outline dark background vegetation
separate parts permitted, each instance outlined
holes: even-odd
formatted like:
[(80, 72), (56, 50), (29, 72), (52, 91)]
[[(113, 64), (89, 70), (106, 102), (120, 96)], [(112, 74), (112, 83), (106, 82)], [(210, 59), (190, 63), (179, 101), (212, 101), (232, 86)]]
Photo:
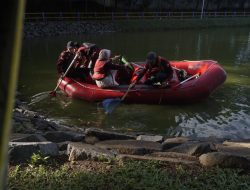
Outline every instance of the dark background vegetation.
[[(116, 12), (131, 11), (200, 11), (202, 6), (202, 0), (34, 0), (27, 0), (26, 7), (26, 12), (73, 12), (77, 11), (82, 12), (101, 12), (112, 11)], [(250, 0), (205, 0), (204, 9), (207, 11), (250, 11)]]

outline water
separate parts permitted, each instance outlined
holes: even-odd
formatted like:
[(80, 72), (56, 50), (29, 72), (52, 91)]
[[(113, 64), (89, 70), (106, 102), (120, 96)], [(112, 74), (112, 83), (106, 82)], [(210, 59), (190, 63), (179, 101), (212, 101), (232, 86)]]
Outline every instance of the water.
[(90, 127), (90, 126), (121, 131), (142, 131), (151, 133), (172, 134), (186, 136), (196, 136), (201, 137), (212, 136), (234, 138), (250, 138), (250, 66), (250, 28), (218, 28), (216, 29), (210, 29), (178, 30), (155, 32), (111, 33), (106, 34), (58, 37), (38, 39), (25, 40), (23, 46), (22, 56), (19, 80), (19, 90), (23, 95), (26, 101), (30, 101), (32, 95), (45, 91), (53, 90), (56, 84), (57, 77), (55, 67), (55, 62), (59, 54), (69, 40), (84, 42), (92, 42), (109, 49), (113, 50), (113, 54), (121, 54), (126, 56), (129, 61), (139, 61), (144, 60), (147, 52), (153, 50), (162, 56), (170, 60), (192, 60), (211, 59), (216, 60), (221, 64), (228, 74), (226, 82), (218, 89), (205, 101), (190, 105), (139, 105), (135, 104), (131, 105), (122, 104), (114, 111), (112, 115), (105, 115), (102, 109), (98, 107), (97, 103), (91, 103), (78, 100), (73, 100), (67, 97), (60, 95), (55, 98), (47, 98), (32, 105), (33, 109), (42, 113), (51, 118), (56, 119), (63, 123), (74, 124), (84, 127)]

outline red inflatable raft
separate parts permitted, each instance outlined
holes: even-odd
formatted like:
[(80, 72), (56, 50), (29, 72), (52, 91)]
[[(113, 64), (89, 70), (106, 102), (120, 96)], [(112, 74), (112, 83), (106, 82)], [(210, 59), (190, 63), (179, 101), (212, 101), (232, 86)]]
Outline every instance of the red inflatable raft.
[[(171, 87), (167, 88), (158, 88), (141, 84), (136, 85), (134, 89), (129, 92), (124, 101), (128, 103), (162, 104), (171, 104), (182, 103), (184, 102), (189, 103), (199, 101), (206, 98), (218, 87), (226, 80), (226, 73), (220, 65), (216, 61), (208, 60), (203, 60), (199, 61), (171, 61), (171, 65), (174, 69), (176, 71), (180, 69), (184, 69), (188, 73), (189, 77), (185, 80), (181, 82), (178, 78), (175, 71), (171, 83)], [(94, 82), (82, 82), (82, 81), (65, 77), (62, 81), (59, 87), (65, 94), (71, 97), (81, 99), (88, 101), (101, 101), (105, 99), (112, 98), (118, 98), (122, 97), (128, 88), (128, 85), (124, 85), (113, 89), (102, 89), (97, 87)], [(143, 64), (137, 63), (132, 63), (135, 69), (143, 66)]]

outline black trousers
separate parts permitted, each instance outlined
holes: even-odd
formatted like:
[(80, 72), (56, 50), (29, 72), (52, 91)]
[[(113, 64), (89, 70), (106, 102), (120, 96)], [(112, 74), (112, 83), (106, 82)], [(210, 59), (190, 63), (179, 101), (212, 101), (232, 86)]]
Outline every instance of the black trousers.
[(156, 74), (152, 76), (144, 82), (144, 84), (149, 85), (153, 85), (154, 83), (163, 82), (168, 78), (168, 74), (167, 74), (163, 72), (160, 72), (156, 73)]

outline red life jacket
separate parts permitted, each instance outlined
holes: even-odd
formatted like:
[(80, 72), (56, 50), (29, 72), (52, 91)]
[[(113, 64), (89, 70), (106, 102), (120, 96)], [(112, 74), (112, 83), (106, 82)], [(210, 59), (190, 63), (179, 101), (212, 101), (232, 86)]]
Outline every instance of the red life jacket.
[(106, 64), (108, 61), (106, 60), (97, 60), (94, 67), (94, 73), (92, 77), (94, 80), (99, 80), (105, 78), (106, 74), (105, 70), (104, 68)]
[(74, 58), (74, 54), (66, 50), (64, 50), (60, 55), (56, 63), (57, 67), (58, 74), (62, 74), (62, 73), (66, 72), (67, 69), (69, 65), (73, 59)]
[(149, 77), (153, 76), (159, 72), (163, 72), (169, 75), (170, 79), (172, 76), (173, 71), (171, 66), (169, 62), (165, 59), (159, 56), (158, 56), (156, 64), (153, 66), (146, 64), (143, 70), (139, 69), (138, 69), (134, 72), (134, 76), (132, 78), (132, 82), (140, 80), (145, 74), (145, 79), (151, 78)]
[(81, 57), (76, 59), (76, 65), (75, 63), (76, 67), (75, 65), (76, 68), (82, 65), (86, 68), (87, 68), (89, 62), (88, 55), (88, 48), (81, 46), (82, 47), (78, 48), (77, 53), (80, 53)]

